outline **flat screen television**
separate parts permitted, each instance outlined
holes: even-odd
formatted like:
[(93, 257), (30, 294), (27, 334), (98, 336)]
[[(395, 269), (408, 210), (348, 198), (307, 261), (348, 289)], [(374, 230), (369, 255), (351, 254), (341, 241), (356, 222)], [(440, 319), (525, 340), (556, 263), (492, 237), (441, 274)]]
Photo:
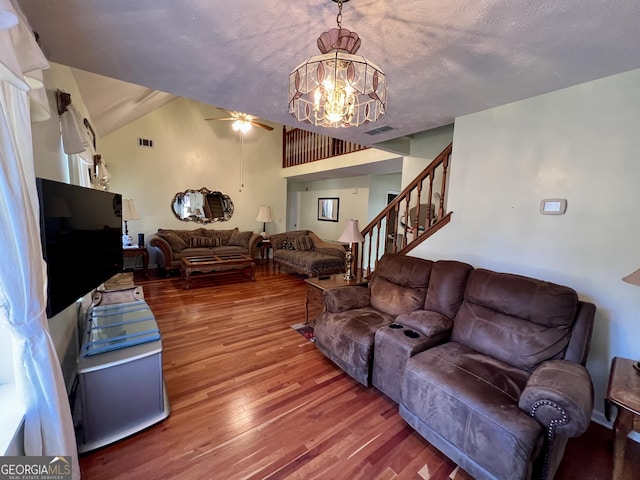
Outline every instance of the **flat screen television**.
[(51, 318), (116, 274), (123, 271), (122, 238), (122, 198), (121, 194), (72, 185), (42, 178), (36, 178), (36, 184), (39, 198), (41, 239), (44, 259), (47, 265), (47, 317)]

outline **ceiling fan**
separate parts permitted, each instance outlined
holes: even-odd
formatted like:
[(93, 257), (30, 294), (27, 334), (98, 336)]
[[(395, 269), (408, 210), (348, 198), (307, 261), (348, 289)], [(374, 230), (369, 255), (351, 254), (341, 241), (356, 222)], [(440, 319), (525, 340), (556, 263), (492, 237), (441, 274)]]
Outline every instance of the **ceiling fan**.
[(236, 131), (240, 131), (245, 133), (253, 126), (259, 127), (269, 131), (273, 131), (273, 127), (257, 121), (255, 116), (239, 112), (228, 110), (220, 107), (216, 107), (220, 110), (228, 114), (230, 117), (222, 118), (206, 118), (207, 121), (214, 120), (232, 121), (232, 128)]

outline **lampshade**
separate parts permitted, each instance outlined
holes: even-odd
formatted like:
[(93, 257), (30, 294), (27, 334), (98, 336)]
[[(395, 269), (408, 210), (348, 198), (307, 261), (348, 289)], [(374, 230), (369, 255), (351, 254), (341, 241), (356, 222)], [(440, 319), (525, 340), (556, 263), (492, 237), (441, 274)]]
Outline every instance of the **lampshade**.
[(337, 241), (350, 244), (363, 242), (364, 238), (360, 232), (359, 227), (358, 220), (350, 219), (346, 221), (345, 228), (342, 234)]
[(124, 221), (136, 220), (140, 219), (139, 215), (135, 207), (134, 201), (131, 199), (122, 199), (122, 217)]
[(622, 278), (622, 280), (628, 283), (633, 285), (640, 286), (640, 269), (637, 270)]
[(272, 222), (271, 210), (269, 206), (267, 206), (261, 205), (260, 207), (259, 205), (259, 210), (256, 219), (256, 221), (261, 222)]
[(342, 28), (341, 23), (343, 1), (339, 0), (338, 27), (322, 33), (317, 40), (318, 47), (322, 54), (310, 58), (296, 67), (289, 76), (289, 113), (300, 121), (318, 126), (331, 127), (343, 127), (356, 126), (375, 121), (385, 113), (387, 92), (386, 77), (384, 73), (379, 67), (362, 56), (355, 55), (361, 45), (361, 41), (357, 33)]

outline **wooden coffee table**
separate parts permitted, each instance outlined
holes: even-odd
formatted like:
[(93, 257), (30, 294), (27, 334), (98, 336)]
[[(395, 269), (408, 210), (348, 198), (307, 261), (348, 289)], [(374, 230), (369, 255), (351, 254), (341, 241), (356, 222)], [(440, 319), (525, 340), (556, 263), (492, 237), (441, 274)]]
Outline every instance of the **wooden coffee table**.
[(229, 273), (238, 270), (244, 271), (253, 280), (255, 280), (255, 273), (256, 265), (254, 259), (248, 255), (240, 254), (221, 254), (217, 255), (192, 257), (186, 257), (182, 258), (180, 268), (181, 276), (185, 283), (184, 285), (186, 289), (190, 289), (191, 277), (192, 273), (214, 274)]

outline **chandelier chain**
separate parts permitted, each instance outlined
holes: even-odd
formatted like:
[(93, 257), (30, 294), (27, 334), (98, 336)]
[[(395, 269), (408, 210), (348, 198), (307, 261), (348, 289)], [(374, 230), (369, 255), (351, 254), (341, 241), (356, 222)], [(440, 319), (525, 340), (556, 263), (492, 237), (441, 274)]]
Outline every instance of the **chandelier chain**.
[(339, 11), (336, 18), (338, 29), (341, 29), (342, 12), (342, 8), (343, 0), (339, 0), (338, 3), (338, 7)]

